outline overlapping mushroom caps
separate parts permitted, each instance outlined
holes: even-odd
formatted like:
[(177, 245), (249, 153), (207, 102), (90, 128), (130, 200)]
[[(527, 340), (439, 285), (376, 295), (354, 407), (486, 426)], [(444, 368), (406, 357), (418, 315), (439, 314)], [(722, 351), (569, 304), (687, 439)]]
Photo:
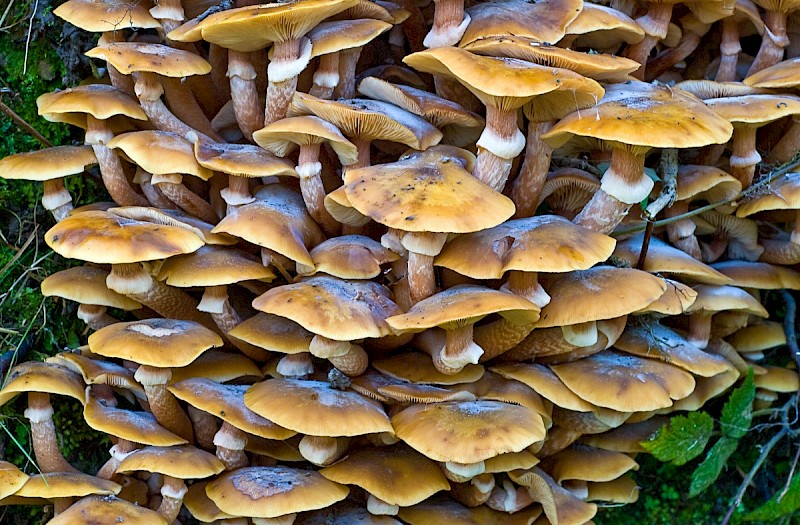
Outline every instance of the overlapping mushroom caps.
[[(116, 442), (95, 481), (67, 473), (36, 478), (20, 493), (26, 475), (0, 464), (0, 478), (10, 483), (2, 503), (33, 499), (33, 486), (59, 486), (39, 494), (66, 508), (64, 482), (86, 491), (120, 495), (85, 498), (55, 522), (101, 520), (100, 507), (125, 520), (173, 521), (183, 496), (194, 519), (292, 523), (324, 524), (470, 523), (584, 523), (593, 518), (599, 501), (626, 503), (636, 499), (633, 455), (672, 411), (697, 410), (754, 368), (760, 404), (798, 386), (797, 372), (754, 362), (786, 339), (779, 326), (766, 321), (760, 290), (800, 288), (797, 263), (795, 174), (771, 176), (756, 154), (785, 161), (794, 153), (796, 59), (752, 75), (742, 84), (758, 34), (765, 45), (752, 70), (774, 60), (797, 31), (773, 5), (764, 19), (748, 2), (691, 4), (669, 17), (671, 6), (655, 3), (635, 21), (616, 9), (574, 0), (415, 3), (356, 0), (309, 0), (229, 8), (170, 0), (131, 7), (124, 25), (107, 31), (123, 5), (115, 0), (70, 0), (56, 11), (83, 26), (107, 32), (91, 55), (106, 58), (112, 86), (93, 84), (42, 96), (41, 115), (86, 129), (85, 144), (73, 160), (52, 163), (44, 153), (18, 155), (0, 162), (0, 176), (20, 178), (29, 159), (40, 178), (83, 169), (96, 159), (116, 207), (95, 202), (71, 215), (61, 183), (46, 182), (45, 201), (61, 221), (45, 238), (62, 255), (92, 262), (46, 279), (42, 292), (81, 303), (78, 312), (94, 331), (87, 347), (12, 369), (0, 403), (29, 391), (34, 454), (43, 470), (74, 470), (58, 449), (47, 392), (65, 394), (83, 403), (86, 422)], [(666, 203), (651, 233), (629, 208)], [(136, 310), (122, 324), (102, 310), (106, 307)], [(692, 48), (721, 34), (719, 61), (712, 46)], [(178, 334), (189, 326), (201, 336), (194, 342)], [(659, 79), (654, 85), (632, 81), (629, 74)], [(772, 111), (767, 117), (748, 114), (755, 105)], [(119, 337), (133, 328), (140, 345)], [(187, 489), (179, 479), (205, 477)]]

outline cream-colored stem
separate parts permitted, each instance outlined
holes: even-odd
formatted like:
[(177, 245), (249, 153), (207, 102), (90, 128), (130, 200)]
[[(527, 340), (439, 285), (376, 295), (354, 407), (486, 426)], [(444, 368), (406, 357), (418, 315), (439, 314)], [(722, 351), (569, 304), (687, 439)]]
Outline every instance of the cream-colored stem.
[(325, 190), (321, 176), (321, 164), (318, 162), (321, 144), (317, 144), (301, 145), (299, 154), (297, 171), (300, 176), (300, 188), (307, 209), (312, 218), (321, 226), (328, 237), (338, 236), (342, 226), (333, 218), (324, 206)]
[(778, 63), (783, 59), (784, 49), (789, 43), (786, 28), (788, 14), (770, 10), (766, 10), (763, 18), (766, 28), (765, 32), (762, 38), (761, 45), (756, 57), (748, 71), (747, 76), (751, 76), (757, 72), (772, 66)]
[(98, 330), (105, 327), (119, 322), (118, 320), (108, 314), (105, 306), (89, 305), (82, 304), (79, 305), (77, 314), (79, 318), (85, 322), (90, 329), (94, 330)]
[(487, 361), (507, 352), (523, 342), (533, 329), (534, 324), (516, 324), (511, 322), (502, 316), (499, 320), (483, 325), (474, 327), (473, 338), (474, 342), (484, 350), (484, 352), (480, 359), (481, 362)]
[(433, 263), (435, 257), (409, 251), (408, 258), (408, 266), (407, 277), (410, 289), (410, 297), (412, 305), (436, 293), (436, 282)]
[(164, 475), (164, 484), (161, 489), (162, 501), (157, 511), (165, 520), (169, 524), (173, 523), (176, 519), (180, 511), (184, 497), (187, 491), (187, 488), (183, 480)]
[(573, 223), (591, 230), (606, 234), (610, 234), (623, 219), (627, 214), (632, 205), (624, 203), (609, 195), (599, 188), (591, 199), (573, 221)]
[(230, 81), (230, 90), (233, 107), (237, 122), (241, 131), (249, 141), (253, 141), (252, 136), (253, 132), (260, 129), (264, 126), (264, 114), (260, 108), (260, 102), (256, 84), (257, 73), (250, 59), (250, 53), (243, 53), (233, 50), (228, 51), (228, 74)]
[(313, 96), (323, 99), (331, 99), (334, 93), (336, 86), (338, 86), (340, 77), (339, 72), (340, 52), (333, 52), (320, 57), (319, 63), (315, 73), (312, 87), (309, 93)]
[[(497, 191), (502, 191), (509, 176), (514, 157), (506, 158), (500, 156), (479, 145), (477, 159), (473, 172), (475, 177)], [(517, 124), (517, 110), (506, 111), (492, 106), (487, 106), (485, 135), (489, 132), (497, 144), (502, 147), (509, 143), (520, 133)]]
[(728, 16), (722, 20), (722, 28), (720, 50), (720, 63), (715, 78), (716, 82), (731, 82), (737, 80), (737, 69), (739, 53), (741, 52), (741, 46), (738, 25), (735, 16)]
[(136, 178), (139, 182), (139, 185), (150, 205), (157, 208), (177, 210), (178, 206), (170, 200), (164, 196), (159, 188), (151, 184), (152, 175), (137, 167), (137, 173)]
[(339, 98), (345, 98), (349, 99), (355, 97), (356, 93), (356, 67), (361, 54), (362, 47), (357, 47), (340, 52), (339, 67), (339, 75), (340, 79), (338, 84), (333, 93)]
[(247, 436), (243, 431), (224, 421), (221, 427), (214, 437), (214, 443), (216, 446), (216, 455), (222, 462), (225, 466), (225, 470), (233, 470), (247, 466), (249, 461), (244, 449), (247, 443)]
[(209, 203), (190, 190), (182, 183), (159, 182), (155, 185), (160, 189), (164, 196), (188, 213), (202, 220), (211, 224), (216, 224), (220, 219)]
[(57, 436), (53, 419), (53, 410), (50, 400), (50, 393), (28, 392), (28, 408), (24, 413), (31, 423), (31, 439), (35, 456), (39, 469), (44, 473), (56, 472), (75, 473), (80, 472), (66, 461), (58, 446)]
[(761, 157), (756, 148), (756, 137), (757, 125), (735, 125), (732, 140), (732, 153), (730, 158), (731, 170), (731, 174), (741, 182), (743, 190), (747, 188), (752, 184), (756, 165), (761, 161)]
[(519, 174), (512, 184), (511, 197), (516, 207), (515, 218), (522, 218), (531, 217), (535, 214), (550, 165), (553, 149), (539, 138), (553, 126), (553, 122), (539, 122), (529, 121), (524, 161)]
[(705, 349), (708, 345), (711, 334), (711, 325), (713, 313), (705, 311), (699, 311), (690, 315), (689, 324), (689, 332), (687, 336), (688, 341), (701, 349)]
[(62, 220), (68, 216), (70, 211), (74, 208), (71, 196), (66, 188), (62, 177), (57, 179), (45, 180), (43, 183), (43, 195), (42, 199), (43, 207), (49, 211), (57, 222)]
[(123, 457), (127, 454), (137, 449), (136, 443), (120, 438), (116, 445), (111, 447), (111, 457), (97, 472), (95, 476), (101, 479), (113, 480), (116, 475), (116, 471), (120, 464)]

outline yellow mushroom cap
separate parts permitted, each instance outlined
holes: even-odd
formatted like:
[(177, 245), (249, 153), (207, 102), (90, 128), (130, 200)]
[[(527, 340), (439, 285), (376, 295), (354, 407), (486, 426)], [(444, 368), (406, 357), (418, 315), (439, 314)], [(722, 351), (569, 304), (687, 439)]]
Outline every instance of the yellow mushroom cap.
[(466, 10), (472, 19), (461, 40), (460, 45), (490, 36), (501, 35), (515, 35), (524, 36), (541, 42), (556, 43), (564, 36), (567, 26), (580, 14), (583, 4), (578, 0), (547, 0), (531, 3), (520, 0), (504, 0), (495, 2), (479, 3)]
[(786, 338), (784, 326), (780, 323), (773, 321), (762, 321), (761, 323), (748, 326), (739, 330), (727, 340), (736, 348), (737, 352), (742, 353), (757, 352), (786, 344)]
[(252, 386), (245, 394), (245, 404), (253, 411), (281, 426), (303, 434), (334, 437), (341, 436), (350, 436), (382, 432), (394, 433), (389, 420), (379, 403), (354, 392), (333, 389), (328, 383), (317, 381), (308, 381), (281, 379), (270, 379)]
[(272, 123), (253, 133), (253, 139), (258, 145), (280, 157), (286, 156), (297, 146), (317, 144), (325, 142), (329, 143), (343, 165), (350, 165), (356, 162), (358, 154), (356, 146), (344, 137), (337, 127), (323, 119), (316, 116), (300, 116), (285, 118)]
[(37, 98), (38, 114), (88, 113), (97, 119), (104, 120), (116, 115), (124, 115), (135, 120), (147, 120), (147, 117), (136, 99), (127, 93), (112, 86), (101, 84), (90, 84), (78, 86), (55, 92), (43, 94)]
[(249, 144), (238, 144), (218, 143), (197, 139), (194, 144), (194, 155), (198, 163), (203, 167), (213, 171), (217, 171), (237, 176), (253, 178), (272, 176), (288, 176), (297, 177), (293, 164), (286, 160), (277, 158), (269, 152), (259, 147)]
[(616, 318), (646, 307), (661, 296), (667, 290), (664, 280), (642, 271), (628, 268), (596, 267), (588, 270), (572, 272), (557, 279), (547, 286), (552, 298), (550, 303), (542, 309), (537, 328), (544, 328), (569, 325), (604, 319)]
[(469, 364), (455, 374), (444, 374), (435, 368), (429, 356), (420, 352), (406, 352), (394, 356), (376, 360), (372, 362), (372, 366), (383, 374), (400, 380), (418, 384), (445, 385), (451, 385), (465, 383), (472, 383), (480, 379), (484, 373), (483, 365)]
[(768, 289), (800, 289), (800, 273), (788, 267), (759, 262), (755, 262), (736, 260), (731, 260), (712, 264), (713, 268), (732, 279), (733, 285), (745, 288)]
[(467, 276), (480, 279), (498, 279), (508, 270), (539, 272), (566, 272), (574, 270), (584, 270), (607, 259), (611, 254), (616, 243), (613, 238), (578, 226), (559, 216), (543, 215), (528, 218), (511, 220), (491, 228), (458, 237), (447, 244), (435, 260), (435, 265), (445, 267)]
[(87, 52), (86, 56), (105, 60), (125, 75), (135, 72), (150, 72), (169, 77), (180, 78), (195, 75), (205, 75), (211, 71), (211, 65), (197, 54), (160, 44), (133, 42), (114, 42), (109, 44), (98, 46)]
[(113, 496), (91, 496), (82, 499), (48, 522), (48, 525), (74, 525), (79, 523), (97, 525), (108, 525), (122, 522), (126, 525), (167, 525), (166, 520), (159, 514), (152, 510)]
[(525, 407), (494, 401), (473, 401), (469, 402), (448, 402), (425, 405), (414, 405), (393, 416), (392, 421), (397, 436), (413, 448), (428, 457), (437, 461), (464, 463), (475, 463), (503, 453), (519, 451), (544, 438), (545, 430), (541, 415)]
[(787, 95), (753, 94), (741, 96), (718, 98), (705, 100), (706, 105), (718, 114), (734, 124), (745, 124), (761, 125), (783, 117), (800, 113), (800, 97)]
[(800, 84), (800, 67), (798, 67), (800, 59), (796, 58), (792, 58), (780, 62), (770, 67), (761, 70), (745, 78), (742, 82), (746, 85), (761, 88), (793, 88)]
[(736, 210), (737, 217), (745, 217), (762, 211), (771, 210), (795, 210), (800, 209), (800, 173), (792, 172), (785, 175), (779, 178), (770, 185), (770, 191), (759, 194), (739, 205)]
[(314, 268), (298, 268), (298, 275), (311, 275), (317, 273), (327, 274), (343, 279), (369, 279), (379, 276), (382, 270), (381, 265), (399, 260), (399, 256), (376, 241), (363, 235), (344, 235), (326, 240), (315, 247), (310, 253), (314, 262)]
[(328, 480), (317, 472), (280, 466), (272, 467), (248, 467), (229, 472), (207, 485), (206, 490), (207, 495), (222, 511), (235, 516), (274, 518), (288, 514), (327, 507), (345, 498), (350, 490), (346, 487)]
[(84, 397), (83, 391), (85, 386), (80, 375), (65, 367), (50, 363), (29, 361), (14, 366), (3, 381), (3, 387), (0, 391), (0, 406), (6, 403), (17, 395), (24, 392), (37, 392), (64, 395), (71, 397), (83, 403)]
[(691, 394), (695, 387), (695, 381), (692, 375), (674, 366), (657, 361), (608, 351), (604, 351), (576, 361), (551, 366), (552, 370), (567, 387), (583, 399), (598, 406), (625, 412), (647, 411), (671, 406), (673, 401), (683, 398)]
[(168, 389), (179, 399), (196, 408), (221, 419), (246, 433), (269, 439), (285, 440), (294, 435), (295, 432), (285, 429), (262, 417), (246, 407), (244, 401), (244, 394), (248, 387), (244, 385), (228, 385), (215, 382), (208, 379), (194, 377), (172, 384)]
[[(509, 218), (514, 212), (514, 202), (473, 177), (463, 166), (460, 161), (445, 155), (430, 154), (402, 158), (397, 162), (346, 171), (344, 178), (346, 195), (352, 206), (361, 213), (386, 226), (410, 232), (469, 233), (497, 225)], [(481, 210), (475, 213), (464, 213), (464, 209)]]
[(732, 286), (699, 285), (694, 288), (698, 293), (697, 300), (688, 308), (687, 312), (696, 312), (700, 311), (713, 312), (717, 312), (729, 310), (735, 310), (766, 318), (769, 314), (759, 301), (742, 289)]
[(415, 304), (407, 313), (390, 317), (386, 321), (395, 332), (418, 332), (438, 326), (446, 328), (460, 326), (469, 322), (475, 322), (488, 315), (497, 313), (518, 324), (531, 323), (539, 319), (538, 307), (523, 297), (476, 285), (459, 285), (435, 294)]
[(253, 301), (253, 307), (261, 311), (285, 317), (296, 322), (313, 333), (338, 341), (351, 341), (366, 338), (377, 338), (389, 335), (390, 331), (385, 318), (400, 313), (400, 309), (390, 298), (388, 291), (376, 283), (368, 281), (345, 281), (325, 276), (316, 276), (300, 282), (273, 288), (260, 296)]
[(106, 210), (113, 215), (140, 221), (169, 226), (176, 226), (192, 232), (207, 244), (214, 245), (232, 245), (238, 242), (236, 238), (225, 233), (217, 234), (211, 232), (214, 226), (180, 210), (172, 210), (149, 207), (132, 206), (120, 207), (112, 206)]
[(314, 335), (297, 323), (287, 318), (272, 314), (259, 313), (254, 316), (242, 322), (229, 332), (231, 336), (263, 349), (288, 354), (294, 354), (309, 351), (309, 346)]
[(160, 28), (160, 23), (149, 13), (147, 3), (132, 3), (127, 0), (70, 0), (53, 9), (53, 14), (75, 26), (90, 32), (110, 32), (127, 28)]
[[(314, 27), (307, 35), (312, 44), (311, 58), (345, 50), (364, 46), (392, 27), (388, 20), (380, 20), (358, 16), (353, 19), (323, 22)], [(370, 1), (362, 1), (358, 5), (369, 5), (379, 8), (376, 4)]]
[(260, 280), (269, 282), (275, 278), (274, 272), (246, 253), (232, 248), (207, 245), (192, 253), (168, 258), (161, 266), (157, 278), (172, 286), (180, 287), (225, 285), (248, 280)]
[(57, 146), (40, 150), (14, 154), (0, 160), (0, 177), (11, 180), (22, 180), (45, 181), (59, 178), (83, 172), (86, 167), (98, 163), (91, 146)]
[(171, 39), (174, 37), (183, 41), (195, 41), (201, 38), (206, 41), (230, 49), (245, 53), (264, 49), (274, 42), (279, 42), (300, 38), (323, 20), (357, 4), (359, 0), (299, 0), (294, 2), (250, 6), (227, 10), (212, 14), (197, 24), (188, 32), (179, 28), (167, 36)]
[(220, 383), (242, 378), (253, 378), (260, 379), (264, 376), (254, 362), (244, 355), (210, 349), (206, 351), (189, 364), (183, 367), (172, 369), (172, 376), (169, 383), (175, 383), (190, 378), (206, 378)]
[(23, 472), (13, 464), (6, 461), (0, 461), (0, 499), (7, 497), (15, 493), (26, 483), (29, 478), (29, 476)]
[[(718, 271), (678, 249), (657, 238), (651, 238), (642, 270), (656, 274), (665, 274), (679, 277), (702, 283), (713, 284), (730, 284), (732, 280)], [(613, 254), (616, 257), (634, 265), (638, 260), (643, 241), (643, 235), (637, 234), (617, 244)]]
[(635, 81), (622, 84), (613, 84), (608, 86), (604, 97), (592, 111), (592, 116), (586, 117), (585, 113), (575, 112), (564, 118), (541, 138), (553, 147), (560, 147), (573, 136), (591, 137), (605, 141), (611, 146), (622, 147), (628, 145), (649, 148), (687, 148), (727, 142), (733, 134), (733, 126), (709, 108), (699, 99), (689, 93)]
[(14, 495), (27, 498), (42, 498), (49, 499), (77, 497), (93, 494), (108, 495), (117, 494), (121, 489), (120, 485), (112, 481), (81, 473), (63, 473), (56, 472), (33, 475), (26, 482)]
[(191, 142), (175, 133), (156, 130), (145, 130), (118, 135), (108, 142), (107, 146), (112, 149), (119, 148), (135, 163), (151, 174), (190, 174), (207, 181), (214, 173), (210, 170), (200, 165), (197, 160)]
[(735, 198), (741, 191), (741, 183), (731, 175), (724, 171), (713, 166), (681, 165), (678, 169), (678, 186), (676, 199), (680, 201), (690, 199), (696, 200), (701, 199), (713, 202)]
[(104, 306), (126, 310), (135, 310), (142, 307), (141, 303), (109, 289), (106, 285), (106, 279), (110, 273), (106, 270), (91, 266), (79, 266), (57, 272), (44, 279), (41, 284), (41, 293), (46, 297), (53, 296), (65, 298), (83, 304)]
[(99, 263), (131, 263), (165, 258), (174, 255), (193, 252), (203, 245), (203, 241), (192, 232), (179, 227), (159, 225), (129, 219), (99, 211), (89, 211), (69, 216), (60, 221), (45, 234), (45, 242), (57, 253), (65, 257)]
[(117, 469), (117, 473), (128, 473), (137, 471), (154, 472), (181, 479), (201, 479), (218, 474), (225, 469), (224, 464), (214, 455), (190, 445), (163, 447), (151, 446), (132, 452), (121, 461)]
[(376, 497), (391, 505), (408, 506), (421, 502), (437, 492), (450, 489), (450, 485), (438, 465), (423, 455), (410, 448), (402, 446), (394, 446), (378, 449), (364, 449), (350, 454), (340, 461), (321, 470), (320, 474), (333, 481), (346, 485), (357, 485)]
[(97, 331), (89, 336), (89, 346), (92, 352), (99, 355), (130, 360), (140, 364), (163, 368), (186, 366), (209, 348), (222, 346), (223, 341), (216, 333), (193, 321), (154, 318), (143, 320), (109, 325)]
[(610, 481), (619, 477), (630, 470), (638, 470), (639, 466), (631, 457), (621, 452), (609, 451), (584, 445), (573, 444), (568, 448), (548, 458), (550, 465), (549, 472), (556, 482), (561, 483), (565, 480), (604, 481)]

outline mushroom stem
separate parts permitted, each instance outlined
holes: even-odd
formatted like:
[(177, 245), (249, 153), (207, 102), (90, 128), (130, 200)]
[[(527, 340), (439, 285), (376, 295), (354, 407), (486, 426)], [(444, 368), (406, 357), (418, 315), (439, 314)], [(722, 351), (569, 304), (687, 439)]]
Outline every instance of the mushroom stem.
[(522, 150), (525, 146), (525, 138), (517, 126), (517, 109), (506, 110), (491, 106), (487, 106), (486, 119), (486, 126), (477, 143), (478, 153), (473, 173), (475, 177), (497, 191), (502, 191), (509, 176), (513, 160)]
[(645, 15), (636, 19), (636, 20), (646, 33), (644, 38), (639, 42), (630, 46), (625, 54), (625, 56), (641, 64), (640, 68), (631, 75), (640, 80), (644, 79), (647, 61), (651, 51), (660, 40), (666, 37), (669, 24), (672, 16), (673, 4), (665, 2), (651, 2), (648, 6), (648, 11)]
[(161, 516), (165, 519), (166, 523), (173, 523), (176, 519), (181, 509), (183, 500), (188, 490), (183, 480), (165, 475), (163, 484), (161, 488), (162, 501), (157, 511)]
[(711, 334), (711, 324), (713, 312), (702, 311), (698, 311), (691, 314), (689, 320), (689, 332), (686, 338), (690, 343), (701, 349), (705, 349), (708, 345)]
[(175, 210), (179, 208), (171, 201), (164, 196), (160, 189), (159, 189), (151, 184), (152, 175), (144, 170), (140, 167), (137, 167), (136, 176), (135, 174), (134, 180), (140, 187), (151, 206), (158, 208)]
[[(683, 219), (671, 223), (666, 226), (669, 241), (672, 245), (688, 254), (697, 260), (701, 260), (702, 255), (698, 241), (694, 233), (697, 225), (690, 219)], [(672, 203), (674, 204), (664, 210), (665, 218), (677, 217), (689, 211), (689, 202), (685, 200)]]
[(154, 127), (163, 131), (171, 131), (185, 138), (191, 132), (200, 134), (204, 139), (218, 141), (222, 139), (213, 139), (188, 126), (171, 112), (161, 99), (164, 89), (155, 73), (143, 72), (134, 73), (135, 83), (134, 88), (143, 110)]
[[(135, 96), (134, 83), (130, 75), (123, 74), (111, 64), (106, 61), (106, 67), (112, 86), (125, 92), (132, 96)], [(115, 31), (107, 31), (102, 33), (98, 41), (98, 45), (102, 45), (115, 42), (121, 42), (125, 41), (124, 31)]]
[[(162, 79), (162, 83), (165, 92), (164, 97), (171, 110), (175, 115), (189, 126), (201, 132), (217, 141), (223, 141), (222, 137), (214, 130), (208, 118), (199, 104), (194, 94), (182, 80), (177, 78), (167, 77)], [(203, 86), (207, 89), (208, 86)]]
[(254, 131), (261, 129), (264, 125), (264, 115), (261, 110), (256, 84), (257, 73), (250, 59), (249, 53), (243, 53), (230, 49), (228, 53), (228, 61), (227, 74), (229, 78), (232, 103), (238, 126), (249, 142), (253, 140), (252, 135)]
[(446, 330), (446, 336), (445, 345), (442, 350), (441, 361), (447, 367), (460, 370), (468, 364), (477, 364), (484, 350), (473, 341), (473, 322), (463, 322), (454, 328)]
[(346, 354), (328, 358), (329, 362), (347, 376), (354, 377), (363, 374), (367, 369), (369, 362), (368, 356), (365, 350), (360, 345), (350, 344), (349, 348)]
[(191, 421), (181, 407), (173, 394), (167, 390), (167, 384), (172, 375), (171, 371), (146, 365), (141, 365), (133, 376), (144, 388), (152, 413), (163, 427), (190, 442), (194, 440)]
[(290, 354), (285, 356), (280, 359), (276, 367), (276, 371), (282, 376), (292, 378), (300, 378), (308, 376), (314, 372), (314, 366), (311, 358), (311, 354), (306, 352), (295, 354)]
[(535, 214), (550, 166), (553, 148), (540, 139), (540, 136), (550, 130), (553, 125), (553, 121), (543, 122), (537, 122), (529, 120), (524, 160), (519, 174), (512, 184), (511, 197), (515, 204), (516, 210), (513, 218), (522, 218), (531, 217)]
[(299, 452), (306, 460), (315, 465), (320, 466), (326, 466), (331, 464), (343, 456), (347, 450), (350, 443), (350, 439), (346, 437), (331, 437), (306, 435), (301, 440), (298, 447)]
[(606, 234), (610, 234), (624, 218), (632, 205), (622, 202), (600, 189), (594, 195), (572, 222), (578, 225), (594, 231)]
[(383, 515), (394, 516), (399, 513), (399, 505), (391, 504), (371, 494), (370, 494), (367, 500), (367, 510), (372, 515)]
[(485, 362), (505, 353), (523, 342), (532, 331), (534, 326), (533, 324), (515, 324), (504, 317), (496, 321), (487, 324), (474, 327), (473, 341), (484, 350), (484, 354), (481, 355), (480, 362)]
[(540, 308), (544, 308), (550, 302), (551, 298), (538, 282), (538, 276), (537, 272), (529, 272), (514, 270), (508, 272), (508, 280), (501, 290), (506, 291), (525, 298), (529, 300)]
[(334, 91), (335, 97), (350, 99), (356, 96), (356, 67), (362, 51), (362, 47), (355, 47), (349, 49), (340, 51), (339, 68), (339, 81)]
[(326, 194), (321, 175), (322, 171), (322, 164), (318, 161), (320, 152), (320, 143), (300, 145), (300, 149), (296, 171), (300, 178), (300, 188), (307, 210), (316, 223), (320, 225), (328, 237), (337, 236), (342, 226), (333, 218), (324, 206), (324, 199)]
[(425, 47), (432, 48), (456, 46), (463, 36), (466, 29), (470, 22), (470, 17), (464, 13), (464, 0), (435, 0), (435, 7), (432, 27), (423, 41)]
[(306, 39), (291, 38), (285, 41), (276, 41), (273, 46), (273, 56), (268, 68), (269, 83), (267, 93), (264, 126), (284, 118), (296, 89), (298, 76), (307, 65), (310, 59), (311, 49), (310, 42)]
[(87, 128), (85, 139), (85, 143), (91, 145), (97, 159), (100, 173), (105, 187), (112, 199), (121, 206), (147, 206), (148, 202), (146, 198), (135, 192), (129, 183), (125, 175), (120, 161), (116, 153), (104, 145), (113, 138), (113, 134), (104, 121), (95, 118), (90, 114), (86, 114)]
[(212, 450), (215, 448), (214, 437), (219, 429), (219, 426), (215, 417), (208, 413), (188, 405), (187, 412), (192, 424), (197, 446), (205, 450)]
[(757, 72), (772, 66), (778, 63), (783, 59), (784, 49), (789, 43), (786, 29), (787, 19), (787, 13), (777, 12), (779, 11), (766, 10), (764, 14), (765, 31), (761, 43), (759, 50), (746, 76), (751, 76)]
[(731, 82), (737, 80), (737, 68), (739, 53), (742, 51), (738, 26), (735, 16), (728, 16), (722, 20), (722, 28), (720, 48), (720, 63), (715, 78), (716, 82)]
[(77, 317), (86, 323), (88, 327), (94, 330), (98, 330), (102, 328), (116, 323), (118, 320), (109, 315), (105, 306), (83, 304), (79, 304), (77, 312)]
[(339, 68), (340, 56), (339, 52), (333, 52), (320, 57), (317, 69), (313, 76), (313, 84), (309, 94), (322, 99), (331, 99), (334, 93), (334, 89), (338, 86), (340, 79)]
[(24, 412), (24, 416), (31, 422), (31, 439), (36, 460), (39, 470), (44, 473), (57, 472), (75, 473), (80, 472), (68, 463), (59, 449), (55, 427), (52, 417), (54, 412), (50, 400), (50, 393), (28, 392), (28, 407)]
[(228, 176), (228, 187), (221, 190), (220, 194), (226, 205), (228, 214), (237, 207), (242, 205), (251, 203), (255, 200), (251, 193), (249, 183), (249, 178), (230, 174)]
[(598, 332), (595, 320), (587, 322), (561, 326), (562, 335), (567, 342), (580, 348), (594, 346), (598, 341)]
[(407, 277), (410, 290), (410, 298), (412, 305), (436, 293), (436, 282), (433, 262), (435, 256), (426, 255), (410, 251), (408, 252), (408, 266)]
[(734, 127), (734, 131), (732, 139), (732, 153), (730, 157), (731, 174), (741, 182), (743, 190), (748, 188), (752, 183), (755, 172), (755, 167), (761, 160), (761, 156), (756, 149), (756, 136), (757, 126), (744, 124), (739, 124)]
[(216, 445), (216, 456), (223, 462), (226, 470), (233, 470), (247, 466), (249, 461), (244, 449), (247, 443), (247, 435), (242, 431), (227, 422), (223, 422), (222, 426), (213, 438), (213, 444)]
[(792, 119), (790, 126), (781, 139), (770, 150), (768, 155), (771, 161), (779, 164), (783, 164), (792, 160), (800, 147), (800, 118), (794, 116)]
[(44, 208), (51, 212), (56, 222), (60, 221), (67, 217), (73, 208), (72, 200), (71, 196), (65, 186), (62, 178), (47, 180), (43, 181), (43, 192), (42, 203)]
[(215, 224), (219, 222), (219, 218), (213, 208), (209, 203), (186, 187), (183, 183), (183, 177), (178, 174), (168, 174), (166, 175), (154, 175), (151, 180), (161, 191), (164, 196), (188, 213), (202, 220), (211, 224)]
[(116, 445), (112, 446), (109, 451), (111, 458), (97, 471), (96, 476), (97, 478), (112, 480), (116, 475), (116, 471), (123, 459), (132, 452), (137, 449), (136, 443), (120, 438)]

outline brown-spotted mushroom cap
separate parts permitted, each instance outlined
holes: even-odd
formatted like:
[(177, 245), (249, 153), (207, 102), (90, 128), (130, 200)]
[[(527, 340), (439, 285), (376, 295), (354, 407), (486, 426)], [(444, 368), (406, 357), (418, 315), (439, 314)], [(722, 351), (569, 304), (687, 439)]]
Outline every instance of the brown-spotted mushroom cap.
[[(394, 446), (390, 448), (364, 449), (350, 454), (340, 461), (321, 470), (320, 474), (331, 480), (344, 485), (358, 485), (371, 495), (367, 503), (367, 508), (377, 514), (396, 514), (399, 507), (406, 507), (419, 503), (441, 490), (450, 490), (450, 485), (438, 465), (423, 455), (410, 448), (402, 446)], [(374, 512), (385, 507), (385, 512)]]
[(19, 490), (28, 480), (29, 476), (23, 472), (13, 464), (6, 461), (0, 461), (0, 499), (6, 498)]
[(560, 326), (567, 341), (579, 346), (591, 346), (597, 339), (597, 331), (594, 322), (598, 320), (616, 318), (644, 308), (660, 297), (666, 290), (666, 284), (662, 279), (642, 271), (628, 268), (596, 267), (590, 269), (572, 272), (556, 279), (548, 286), (552, 297), (550, 303), (542, 309), (540, 318), (536, 325), (537, 329)]
[(260, 416), (245, 406), (244, 401), (244, 394), (248, 387), (244, 385), (226, 385), (202, 378), (189, 378), (173, 384), (168, 388), (177, 398), (198, 409), (220, 418), (224, 421), (245, 432), (268, 439), (284, 440), (294, 435), (294, 431), (287, 430)]
[(103, 525), (115, 523), (123, 523), (127, 525), (168, 525), (166, 520), (159, 514), (152, 510), (113, 496), (90, 496), (81, 499), (47, 523), (51, 525), (72, 525), (80, 523)]
[(275, 518), (289, 514), (327, 507), (345, 498), (350, 491), (346, 487), (328, 480), (317, 472), (281, 466), (272, 467), (248, 467), (229, 472), (207, 485), (206, 492), (208, 496), (222, 511), (235, 516), (242, 516), (266, 518)]
[(94, 494), (105, 495), (115, 495), (121, 490), (121, 486), (112, 481), (81, 473), (70, 473), (54, 472), (31, 476), (22, 487), (17, 490), (14, 495), (25, 498), (41, 498), (48, 499), (78, 497)]
[(608, 351), (605, 351), (577, 361), (551, 366), (552, 370), (567, 387), (582, 398), (596, 405), (624, 412), (648, 411), (671, 406), (673, 401), (686, 397), (694, 391), (695, 383), (693, 376), (677, 367), (661, 362)]
[(354, 392), (333, 389), (328, 383), (317, 381), (306, 381), (283, 379), (270, 379), (252, 386), (245, 394), (245, 403), (248, 408), (279, 425), (303, 434), (321, 436), (352, 436), (373, 433), (385, 432), (394, 433), (388, 417), (379, 403)]

